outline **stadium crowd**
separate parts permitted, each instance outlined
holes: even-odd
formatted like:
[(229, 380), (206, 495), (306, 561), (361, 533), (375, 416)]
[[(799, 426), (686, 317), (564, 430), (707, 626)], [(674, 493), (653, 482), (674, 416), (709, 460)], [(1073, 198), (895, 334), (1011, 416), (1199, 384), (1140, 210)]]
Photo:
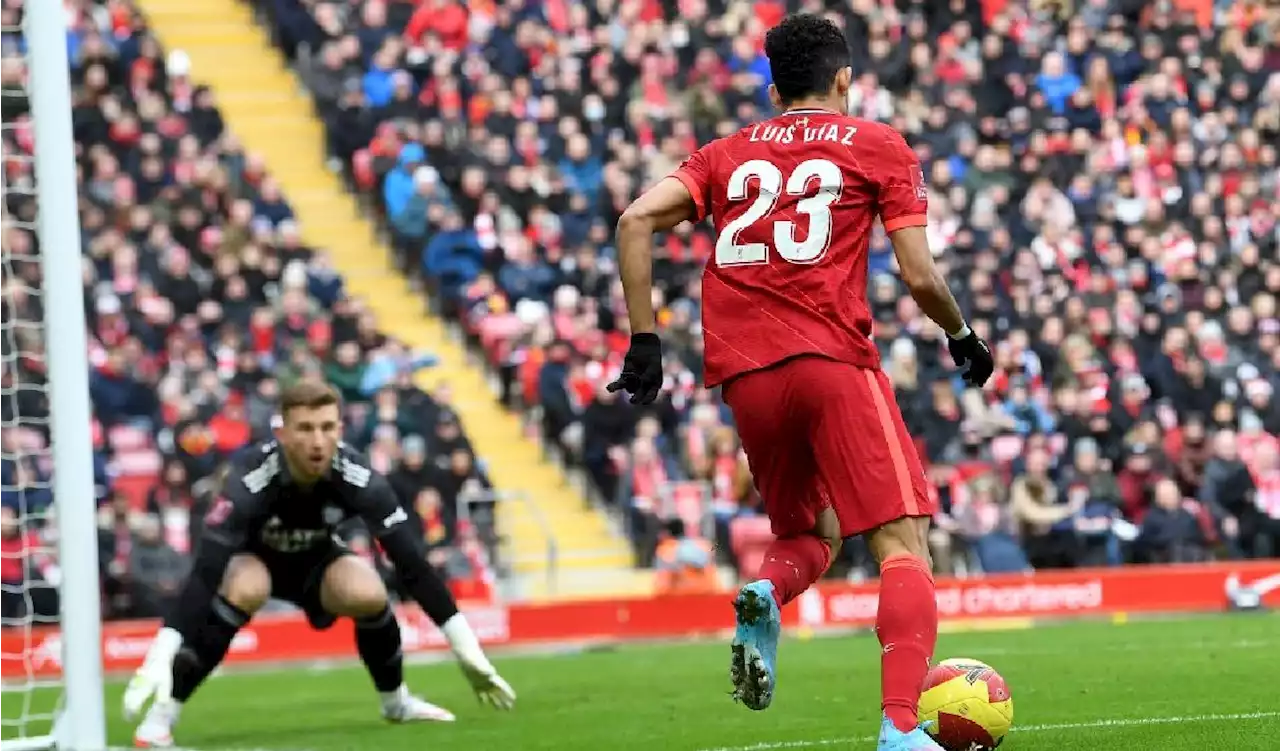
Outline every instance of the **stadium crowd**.
[(962, 390), (937, 331), (904, 293), (882, 233), (870, 244), (875, 338), (943, 505), (932, 540), (939, 570), (984, 571), (1280, 554), (1280, 311), (1280, 205), (1276, 145), (1280, 139), (1280, 9), (1257, 0), (895, 1), (624, 0), (462, 3), (451, 0), (255, 0), (285, 53), (301, 72), (328, 127), (331, 155), (381, 212), (404, 267), (425, 280), (440, 311), (458, 322), (502, 377), (506, 402), (537, 417), (545, 441), (588, 472), (601, 499), (630, 523), (639, 563), (650, 564), (665, 521), (686, 514), (680, 491), (693, 487), (704, 496), (689, 519), (732, 561), (734, 527), (756, 518), (750, 475), (717, 396), (700, 389), (699, 271), (713, 244), (709, 225), (682, 226), (660, 243), (655, 274), (670, 393), (656, 410), (637, 411), (604, 391), (629, 341), (610, 230), (630, 199), (672, 170), (698, 145), (767, 115), (768, 65), (761, 52), (763, 32), (788, 11), (825, 12), (845, 27), (857, 62), (851, 112), (894, 124), (917, 149), (929, 180), (931, 242), (975, 328), (997, 347), (999, 381), (983, 393)]
[[(94, 473), (100, 507), (99, 538), (107, 616), (156, 616), (182, 583), (202, 512), (225, 460), (252, 441), (269, 437), (279, 389), (302, 376), (324, 376), (340, 390), (346, 403), (346, 440), (368, 451), (375, 467), (387, 473), (408, 509), (419, 514), (432, 559), (464, 586), (487, 578), (493, 525), (458, 519), (459, 498), (481, 498), (487, 486), (445, 387), (429, 394), (414, 386), (412, 376), (433, 360), (384, 335), (359, 300), (349, 299), (323, 251), (305, 245), (289, 205), (259, 159), (245, 153), (223, 124), (212, 92), (188, 78), (190, 62), (182, 51), (163, 53), (139, 12), (126, 1), (68, 3), (83, 266), (65, 271), (82, 277), (88, 318)], [(25, 41), (18, 33), (22, 1), (3, 0), (3, 165), (3, 400), (2, 516), (4, 619), (55, 614), (58, 567), (54, 539), (45, 337), (32, 157), (40, 136), (31, 123)], [(378, 559), (366, 531), (350, 531), (354, 548)]]

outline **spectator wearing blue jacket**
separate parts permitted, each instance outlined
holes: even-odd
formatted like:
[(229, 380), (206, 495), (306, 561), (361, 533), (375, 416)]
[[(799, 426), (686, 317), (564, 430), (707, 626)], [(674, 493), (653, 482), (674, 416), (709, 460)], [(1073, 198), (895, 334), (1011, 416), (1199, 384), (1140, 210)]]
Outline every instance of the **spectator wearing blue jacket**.
[(363, 373), (360, 385), (360, 392), (367, 397), (371, 397), (388, 384), (392, 383), (400, 373), (406, 372), (413, 373), (421, 369), (434, 366), (440, 361), (435, 355), (423, 352), (409, 353), (402, 344), (391, 340), (381, 351), (373, 355)]
[(1036, 85), (1045, 98), (1047, 105), (1057, 115), (1065, 114), (1068, 102), (1073, 94), (1083, 85), (1078, 75), (1068, 70), (1061, 54), (1056, 52), (1050, 52), (1043, 57), (1041, 73), (1036, 76)]
[(736, 75), (747, 74), (754, 76), (758, 82), (757, 97), (757, 104), (766, 108), (771, 107), (768, 95), (768, 87), (772, 82), (771, 69), (767, 58), (761, 50), (757, 49), (751, 40), (746, 36), (738, 36), (733, 43), (733, 53), (727, 61), (730, 72)]
[(319, 302), (324, 309), (331, 309), (337, 301), (343, 297), (344, 285), (343, 279), (333, 267), (327, 253), (315, 253), (307, 267), (307, 286), (308, 294)]
[(570, 191), (584, 194), (593, 206), (596, 202), (603, 184), (603, 164), (599, 158), (591, 153), (589, 140), (585, 135), (575, 134), (569, 139), (565, 158), (560, 161), (559, 168), (564, 179), (566, 188)]
[(1012, 423), (1013, 431), (1023, 436), (1039, 433), (1052, 433), (1056, 421), (1045, 406), (1030, 398), (1027, 386), (1024, 382), (1016, 381), (1010, 387), (1009, 397), (1002, 403), (1001, 410)]
[(385, 106), (391, 101), (395, 86), (396, 61), (395, 50), (385, 46), (374, 57), (372, 63), (362, 79), (362, 87), (368, 107), (379, 108)]
[(421, 144), (414, 142), (403, 145), (398, 156), (396, 167), (386, 175), (383, 187), (384, 203), (388, 217), (395, 217), (402, 214), (415, 191), (414, 174), (417, 169), (426, 159), (426, 151)]
[(523, 236), (515, 236), (505, 249), (507, 261), (499, 272), (498, 281), (503, 290), (507, 292), (513, 303), (523, 299), (546, 301), (554, 281), (554, 273), (550, 266), (534, 253)]
[(452, 197), (447, 187), (440, 180), (436, 169), (428, 165), (421, 165), (413, 173), (413, 191), (399, 212), (388, 216), (398, 242), (411, 246), (415, 251), (421, 248), (431, 223), (439, 224), (443, 217), (443, 212), (453, 208)]
[(273, 228), (278, 228), (280, 224), (295, 217), (293, 210), (283, 195), (277, 182), (272, 177), (268, 177), (263, 180), (258, 195), (254, 201), (254, 217), (267, 220)]
[(427, 277), (436, 280), (439, 293), (446, 299), (455, 299), (463, 286), (474, 280), (482, 270), (484, 253), (474, 229), (465, 226), (458, 212), (450, 207), (446, 213), (440, 229), (432, 235), (422, 253), (422, 268)]
[(575, 247), (587, 241), (595, 216), (585, 195), (578, 193), (573, 193), (569, 201), (569, 210), (560, 216), (564, 243), (567, 247)]
[(120, 348), (109, 353), (107, 363), (90, 374), (90, 393), (96, 413), (105, 427), (136, 420), (153, 418), (157, 405), (155, 392), (150, 387), (134, 377), (131, 367)]

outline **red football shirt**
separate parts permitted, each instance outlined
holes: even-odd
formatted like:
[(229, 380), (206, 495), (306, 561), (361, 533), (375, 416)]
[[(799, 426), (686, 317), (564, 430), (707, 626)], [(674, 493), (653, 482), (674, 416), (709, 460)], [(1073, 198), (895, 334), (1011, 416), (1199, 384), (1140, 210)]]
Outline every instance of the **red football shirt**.
[(874, 220), (879, 217), (887, 231), (926, 224), (926, 190), (920, 162), (899, 133), (884, 124), (820, 110), (794, 110), (703, 146), (673, 174), (692, 194), (699, 219), (710, 213), (717, 232), (716, 246), (703, 274), (703, 329), (705, 341), (705, 382), (708, 387), (799, 355), (813, 354), (867, 368), (879, 367), (879, 356), (871, 337), (872, 321), (867, 300), (868, 248)]

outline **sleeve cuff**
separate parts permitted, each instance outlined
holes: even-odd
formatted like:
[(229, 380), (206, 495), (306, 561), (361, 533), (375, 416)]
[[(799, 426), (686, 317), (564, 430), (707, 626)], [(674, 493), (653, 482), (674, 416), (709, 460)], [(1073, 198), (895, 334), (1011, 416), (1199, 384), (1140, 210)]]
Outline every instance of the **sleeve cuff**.
[(706, 215), (706, 209), (701, 189), (693, 177), (683, 170), (678, 170), (670, 175), (682, 183), (690, 195), (695, 205), (696, 219), (700, 222)]
[(893, 232), (902, 228), (920, 226), (927, 226), (927, 216), (924, 214), (910, 214), (891, 219), (883, 220), (883, 225), (886, 232)]

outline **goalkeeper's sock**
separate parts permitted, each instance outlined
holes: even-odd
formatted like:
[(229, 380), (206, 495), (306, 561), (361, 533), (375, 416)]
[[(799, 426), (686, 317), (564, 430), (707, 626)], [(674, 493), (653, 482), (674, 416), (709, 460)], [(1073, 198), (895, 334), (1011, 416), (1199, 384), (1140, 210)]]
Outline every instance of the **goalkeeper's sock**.
[(376, 688), (386, 701), (388, 692), (395, 692), (403, 683), (403, 656), (399, 626), (389, 604), (377, 615), (356, 619), (356, 642), (358, 652)]
[(909, 733), (918, 723), (917, 709), (922, 687), (936, 645), (938, 625), (938, 617), (934, 582), (927, 564), (919, 557), (903, 554), (889, 557), (882, 561), (879, 601), (875, 627), (882, 649), (882, 710), (898, 730)]
[(250, 620), (251, 616), (238, 608), (219, 594), (214, 600), (206, 623), (194, 637), (187, 640), (183, 649), (174, 660), (172, 695), (177, 702), (185, 702), (224, 658), (237, 632)]
[(485, 673), (493, 673), (494, 669), (484, 653), (477, 636), (462, 613), (457, 613), (440, 626), (455, 656), (465, 664)]
[(392, 713), (405, 702), (409, 699), (410, 695), (406, 685), (402, 684), (391, 690), (379, 690), (379, 695), (384, 713)]

